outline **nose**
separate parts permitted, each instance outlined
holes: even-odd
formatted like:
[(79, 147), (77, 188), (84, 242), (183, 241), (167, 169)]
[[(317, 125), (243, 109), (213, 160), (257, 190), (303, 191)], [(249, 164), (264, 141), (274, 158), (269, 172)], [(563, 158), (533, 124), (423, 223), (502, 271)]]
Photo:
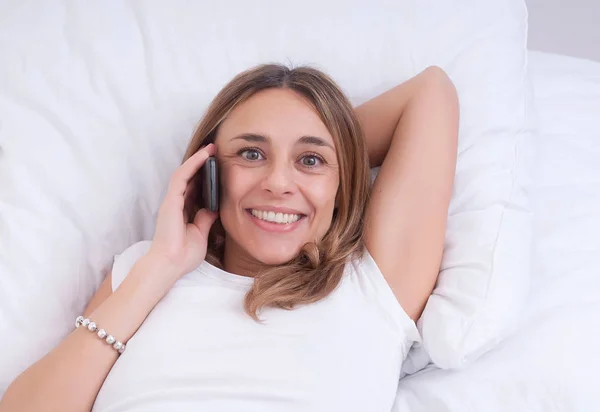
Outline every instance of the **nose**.
[(296, 191), (297, 187), (294, 177), (294, 168), (282, 161), (278, 162), (273, 162), (267, 170), (266, 175), (262, 183), (262, 187), (273, 194), (279, 196), (287, 194), (291, 194)]

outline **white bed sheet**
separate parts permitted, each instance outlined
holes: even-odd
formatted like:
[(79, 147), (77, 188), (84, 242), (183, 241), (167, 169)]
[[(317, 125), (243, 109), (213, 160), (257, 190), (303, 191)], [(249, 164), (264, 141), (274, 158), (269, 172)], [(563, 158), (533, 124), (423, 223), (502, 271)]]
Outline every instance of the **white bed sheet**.
[(533, 190), (535, 222), (535, 252), (532, 290), (528, 306), (516, 333), (496, 349), (462, 371), (445, 371), (431, 367), (401, 380), (394, 411), (461, 411), (600, 411), (600, 392), (596, 375), (600, 370), (600, 63), (537, 52), (529, 52), (529, 61), (539, 119), (540, 132), (536, 139), (537, 161)]

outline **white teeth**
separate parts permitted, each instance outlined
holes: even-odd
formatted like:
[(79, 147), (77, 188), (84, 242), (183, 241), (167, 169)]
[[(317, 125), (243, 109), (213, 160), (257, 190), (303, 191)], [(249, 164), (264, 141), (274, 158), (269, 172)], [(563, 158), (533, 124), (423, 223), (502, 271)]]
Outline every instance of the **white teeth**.
[(293, 223), (300, 219), (300, 215), (296, 214), (289, 214), (278, 212), (276, 213), (272, 211), (263, 211), (259, 210), (251, 209), (251, 214), (259, 219), (275, 223), (286, 224)]

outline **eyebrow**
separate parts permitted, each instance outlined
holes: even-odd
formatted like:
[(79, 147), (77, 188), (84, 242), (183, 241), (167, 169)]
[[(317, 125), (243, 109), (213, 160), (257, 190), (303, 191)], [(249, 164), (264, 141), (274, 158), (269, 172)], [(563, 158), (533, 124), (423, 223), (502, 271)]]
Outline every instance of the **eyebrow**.
[[(231, 140), (244, 140), (248, 142), (261, 143), (268, 143), (272, 140), (270, 137), (258, 134), (250, 133), (246, 133), (236, 136)], [(318, 146), (323, 147), (328, 147), (334, 149), (332, 145), (320, 137), (306, 135), (298, 138), (298, 143), (303, 144), (309, 144)]]

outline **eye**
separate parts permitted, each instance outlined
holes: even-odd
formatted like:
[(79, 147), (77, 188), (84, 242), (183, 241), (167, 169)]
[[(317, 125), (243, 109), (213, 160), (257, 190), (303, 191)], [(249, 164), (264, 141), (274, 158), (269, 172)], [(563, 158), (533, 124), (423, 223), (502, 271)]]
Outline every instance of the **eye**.
[(238, 154), (242, 156), (245, 160), (252, 161), (263, 160), (263, 156), (262, 155), (257, 149), (250, 148), (246, 148), (239, 151)]
[(309, 167), (315, 167), (324, 162), (323, 158), (321, 156), (314, 154), (309, 154), (307, 155), (302, 157), (301, 162), (304, 166)]

